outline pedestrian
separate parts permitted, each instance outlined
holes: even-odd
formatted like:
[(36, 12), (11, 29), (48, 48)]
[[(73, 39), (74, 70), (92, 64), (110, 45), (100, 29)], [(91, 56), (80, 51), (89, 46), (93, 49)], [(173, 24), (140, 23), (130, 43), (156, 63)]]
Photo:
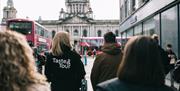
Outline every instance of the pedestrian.
[(180, 91), (180, 60), (178, 60), (175, 65), (175, 67), (173, 71), (171, 72), (173, 72), (173, 76), (172, 76), (175, 81), (179, 84), (179, 90), (177, 91)]
[(172, 45), (171, 44), (167, 44), (166, 49), (167, 55), (168, 53), (169, 63), (172, 67), (171, 69), (173, 69), (175, 64), (177, 60), (177, 56), (176, 55), (172, 49)]
[(159, 45), (159, 38), (157, 34), (153, 34), (152, 36), (152, 40), (153, 38), (154, 40), (158, 46), (158, 48), (160, 52), (161, 57), (163, 65), (163, 68), (166, 75), (170, 72), (171, 68), (170, 67), (168, 55), (166, 51)]
[(13, 31), (3, 31), (5, 32), (0, 32), (0, 91), (50, 91), (50, 89), (45, 77), (37, 72), (34, 59), (33, 56), (33, 51), (26, 41), (25, 36), (22, 35)]
[(92, 54), (93, 52), (93, 58), (97, 57), (96, 56), (96, 48), (94, 48)]
[(73, 51), (70, 42), (70, 37), (68, 33), (63, 31), (56, 33), (53, 39), (52, 43), (52, 47), (48, 55), (47, 56), (47, 60), (45, 66), (45, 74), (48, 79), (49, 82), (51, 82), (51, 90), (54, 91), (79, 91), (79, 89), (81, 85), (81, 81), (84, 77), (86, 73), (85, 72), (84, 66), (81, 60), (81, 56), (76, 52)]
[(172, 49), (172, 45), (171, 44), (167, 44), (166, 47), (166, 51), (168, 55), (170, 67), (170, 73), (169, 71), (170, 75), (170, 83), (172, 88), (175, 88), (174, 85), (173, 73), (176, 61), (177, 61), (177, 57), (175, 53), (174, 53)]
[(40, 53), (39, 53), (37, 48), (35, 47), (33, 47), (33, 51), (35, 51), (33, 53), (35, 60), (38, 72), (42, 74), (43, 68), (44, 64), (45, 66), (46, 59), (43, 51)]
[(137, 37), (132, 37), (127, 43), (125, 46), (123, 53), (123, 56), (121, 64), (119, 66), (117, 75), (118, 77), (98, 84), (97, 89), (96, 91), (174, 91), (173, 89), (165, 85), (165, 74), (164, 74), (162, 61), (158, 47), (158, 46), (151, 37), (143, 36), (135, 36)]
[(104, 36), (104, 45), (102, 47), (102, 52), (97, 54), (92, 68), (90, 77), (91, 79), (92, 86), (94, 90), (94, 91), (96, 90), (95, 88), (97, 84), (110, 79), (116, 77), (117, 69), (118, 69), (118, 65), (120, 64), (122, 56), (121, 50), (119, 44), (117, 43), (115, 34), (111, 32), (107, 32)]

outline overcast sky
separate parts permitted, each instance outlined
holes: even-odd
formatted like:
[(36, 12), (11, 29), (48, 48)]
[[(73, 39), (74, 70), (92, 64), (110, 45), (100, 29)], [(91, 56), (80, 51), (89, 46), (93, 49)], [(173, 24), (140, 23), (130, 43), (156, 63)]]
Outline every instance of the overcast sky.
[[(63, 8), (65, 9), (65, 0), (13, 0), (15, 8), (16, 8), (18, 12), (17, 13), (17, 17), (20, 18), (26, 18), (26, 16), (27, 16), (31, 19), (37, 20), (39, 16), (41, 16), (43, 20), (57, 20), (58, 18), (60, 9)], [(90, 0), (90, 4), (92, 8), (95, 19), (119, 19), (119, 0)], [(0, 18), (2, 18), (2, 15), (3, 7), (7, 5), (7, 0), (0, 0), (0, 6), (1, 12), (0, 10), (1, 15)]]

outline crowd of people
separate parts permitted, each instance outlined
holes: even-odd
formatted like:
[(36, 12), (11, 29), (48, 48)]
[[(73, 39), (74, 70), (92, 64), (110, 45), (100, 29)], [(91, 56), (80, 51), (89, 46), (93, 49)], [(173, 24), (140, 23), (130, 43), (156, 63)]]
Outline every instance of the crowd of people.
[[(175, 89), (174, 82), (180, 83), (180, 69), (178, 59), (175, 53), (173, 52), (171, 44), (167, 44), (167, 48), (164, 50), (159, 44), (159, 39), (157, 35), (153, 35), (152, 37), (146, 36), (135, 36), (128, 40), (127, 44), (123, 48), (117, 43), (115, 34), (112, 32), (107, 32), (104, 36), (104, 43), (102, 47), (101, 52), (97, 54), (95, 49), (94, 52), (94, 63), (91, 71), (90, 78), (92, 85), (94, 91), (174, 91)], [(70, 41), (70, 36), (67, 32), (63, 31), (57, 32), (54, 37), (52, 41), (52, 45), (50, 50), (46, 53), (39, 53), (36, 48), (31, 48), (28, 44), (24, 36), (16, 32), (12, 31), (5, 31), (0, 33), (0, 91), (84, 91), (88, 89), (82, 89), (82, 87), (86, 73), (84, 67), (81, 57), (72, 47)], [(170, 79), (171, 85), (169, 86), (165, 85), (165, 78), (168, 73), (170, 73)], [(45, 66), (45, 70), (43, 75), (43, 66)]]

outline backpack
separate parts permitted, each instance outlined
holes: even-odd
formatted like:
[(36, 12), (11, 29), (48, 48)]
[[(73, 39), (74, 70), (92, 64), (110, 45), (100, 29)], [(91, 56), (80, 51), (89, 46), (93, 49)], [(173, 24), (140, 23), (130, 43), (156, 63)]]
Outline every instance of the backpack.
[(180, 83), (180, 60), (178, 61), (177, 62), (173, 71), (173, 79), (178, 83)]

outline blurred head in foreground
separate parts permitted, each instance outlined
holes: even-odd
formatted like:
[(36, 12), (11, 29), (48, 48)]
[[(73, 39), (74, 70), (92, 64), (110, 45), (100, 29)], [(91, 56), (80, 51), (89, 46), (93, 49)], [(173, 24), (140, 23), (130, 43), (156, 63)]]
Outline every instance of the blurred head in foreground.
[(0, 32), (0, 91), (27, 91), (28, 88), (33, 84), (46, 84), (45, 79), (46, 81), (45, 77), (39, 74), (36, 69), (35, 62), (33, 56), (33, 52), (29, 45), (28, 44), (24, 36), (18, 33), (11, 31), (7, 31), (3, 32)]
[(164, 74), (162, 66), (160, 54), (158, 48), (158, 46), (155, 40), (150, 37), (142, 36), (137, 36), (133, 37), (128, 41), (126, 45), (125, 45), (123, 58), (118, 70), (118, 75), (119, 79), (127, 82), (135, 84), (154, 85), (160, 85), (164, 84)]

